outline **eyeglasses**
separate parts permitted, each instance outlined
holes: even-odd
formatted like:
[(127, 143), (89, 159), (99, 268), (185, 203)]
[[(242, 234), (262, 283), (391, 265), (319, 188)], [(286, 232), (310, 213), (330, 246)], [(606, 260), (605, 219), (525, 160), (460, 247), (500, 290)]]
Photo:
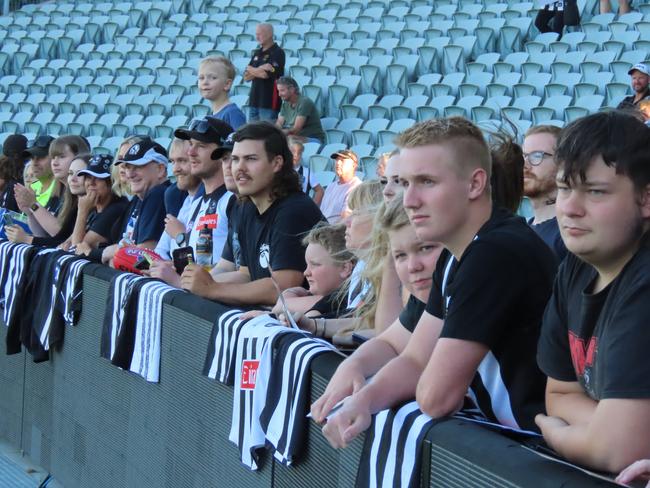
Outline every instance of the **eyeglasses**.
[(528, 153), (523, 153), (523, 157), (525, 161), (527, 160), (532, 166), (536, 166), (540, 164), (546, 157), (551, 157), (554, 155), (543, 151), (535, 151)]
[(50, 136), (45, 135), (37, 137), (29, 143), (28, 148), (36, 148), (47, 149), (50, 145), (54, 138)]

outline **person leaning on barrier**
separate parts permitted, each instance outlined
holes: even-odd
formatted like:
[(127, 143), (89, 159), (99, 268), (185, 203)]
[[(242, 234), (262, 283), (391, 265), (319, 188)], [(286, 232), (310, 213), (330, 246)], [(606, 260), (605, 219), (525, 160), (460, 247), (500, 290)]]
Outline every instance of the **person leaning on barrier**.
[[(187, 224), (191, 215), (190, 209), (195, 199), (203, 195), (203, 190), (201, 184), (201, 180), (197, 177), (192, 175), (190, 168), (191, 164), (187, 154), (189, 147), (189, 141), (175, 138), (170, 145), (169, 156), (172, 172), (176, 179), (176, 186), (178, 190), (187, 194), (177, 214), (173, 216), (177, 217), (173, 222), (166, 217), (165, 227), (165, 231), (161, 236), (155, 249), (155, 252), (164, 259), (171, 259), (171, 252), (175, 249), (179, 247), (176, 241), (176, 236), (180, 233), (186, 231)], [(166, 197), (169, 191), (169, 187), (165, 193)], [(166, 205), (166, 210), (169, 210)]]
[[(114, 164), (119, 165), (124, 165), (131, 191), (134, 196), (127, 211), (118, 224), (118, 232), (122, 236), (121, 245), (134, 245), (154, 249), (164, 229), (165, 208), (164, 203), (164, 193), (169, 184), (167, 177), (167, 171), (168, 159), (166, 150), (153, 140), (147, 138), (131, 145), (122, 158), (117, 160)], [(114, 244), (103, 248), (101, 258), (102, 263), (109, 263), (113, 258), (120, 244)]]
[[(85, 189), (85, 195), (79, 197), (77, 217), (72, 235), (67, 239), (66, 244), (73, 246), (76, 254), (87, 255), (101, 245), (110, 245), (117, 241), (112, 229), (115, 222), (119, 220), (127, 208), (129, 204), (127, 199), (114, 193), (112, 188), (111, 175), (112, 157), (108, 154), (98, 154), (88, 158), (88, 166), (84, 169), (77, 171), (77, 177), (82, 178)], [(73, 160), (72, 170), (75, 162)]]
[[(189, 141), (187, 156), (190, 162), (190, 173), (201, 180), (205, 193), (193, 202), (186, 221), (182, 223), (172, 215), (168, 214), (165, 220), (167, 229), (173, 226), (176, 231), (174, 239), (179, 247), (189, 246), (193, 249), (195, 262), (210, 269), (218, 262), (228, 235), (228, 219), (226, 209), (233, 194), (225, 187), (222, 169), (222, 158), (230, 156), (231, 146), (225, 144), (233, 129), (221, 120), (209, 117), (192, 121), (188, 129), (180, 128), (173, 133), (180, 139)], [(180, 287), (180, 278), (171, 261), (161, 260), (151, 264), (151, 276), (158, 278), (176, 287)]]
[(304, 281), (303, 272), (306, 266), (302, 238), (323, 216), (314, 202), (301, 191), (286, 138), (280, 129), (268, 122), (259, 122), (244, 125), (233, 135), (232, 170), (240, 197), (246, 201), (240, 211), (238, 237), (241, 248), (240, 270), (212, 275), (201, 267), (194, 264), (187, 266), (181, 277), (182, 287), (200, 296), (234, 305), (258, 304), (274, 305), (278, 297), (277, 284), (281, 290), (302, 285)]
[(650, 311), (650, 250), (647, 245), (650, 226), (650, 140), (648, 128), (631, 114), (613, 111), (591, 115), (574, 122), (563, 130), (556, 151), (556, 159), (559, 163), (556, 211), (561, 234), (569, 253), (560, 268), (551, 299), (546, 310), (538, 351), (538, 364), (548, 376), (546, 391), (547, 416), (540, 414), (536, 420), (548, 444), (568, 460), (602, 471), (617, 472), (635, 460), (650, 457), (650, 362), (648, 358), (650, 336), (647, 332), (647, 322)]
[(370, 424), (372, 414), (415, 397), (421, 410), (432, 417), (447, 416), (461, 408), (469, 388), (478, 408), (488, 420), (516, 428), (535, 429), (534, 415), (543, 409), (544, 379), (534, 359), (543, 310), (550, 294), (556, 266), (552, 252), (522, 219), (492, 205), (490, 184), (491, 166), (490, 153), (481, 131), (469, 121), (458, 117), (421, 122), (401, 134), (397, 141), (400, 148), (400, 178), (404, 187), (403, 202), (418, 237), (423, 240), (440, 242), (445, 248), (438, 261), (428, 302), (420, 320), (408, 320), (403, 325), (413, 332), (401, 352), (378, 371), (371, 382), (359, 389), (325, 425), (323, 432), (334, 447), (344, 447)]

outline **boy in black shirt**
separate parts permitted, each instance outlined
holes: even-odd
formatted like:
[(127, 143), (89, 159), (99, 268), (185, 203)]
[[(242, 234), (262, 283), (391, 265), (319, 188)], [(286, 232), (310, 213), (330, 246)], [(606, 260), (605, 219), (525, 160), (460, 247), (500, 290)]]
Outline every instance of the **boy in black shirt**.
[(274, 304), (277, 300), (277, 291), (270, 277), (274, 279), (282, 290), (302, 285), (304, 281), (303, 272), (306, 266), (302, 238), (317, 223), (323, 219), (321, 212), (311, 199), (301, 191), (297, 173), (293, 170), (292, 157), (286, 137), (279, 128), (267, 122), (258, 122), (243, 126), (233, 136), (234, 145), (231, 158), (231, 167), (239, 195), (246, 201), (240, 209), (238, 235), (241, 248), (240, 267), (237, 271), (223, 273), (212, 276), (206, 271), (195, 265), (187, 266), (181, 278), (182, 286), (195, 294), (233, 305)]
[(616, 472), (637, 459), (650, 456), (650, 335), (646, 331), (650, 307), (650, 250), (647, 243), (650, 213), (650, 131), (632, 115), (619, 112), (597, 113), (578, 120), (563, 130), (556, 153), (560, 168), (558, 175), (557, 217), (563, 239), (570, 253), (560, 268), (551, 299), (546, 310), (538, 352), (538, 364), (548, 376), (546, 403), (548, 415), (539, 415), (536, 420), (548, 444), (567, 459), (600, 470)]
[(487, 419), (517, 428), (534, 429), (533, 415), (543, 409), (544, 379), (535, 362), (536, 343), (545, 304), (550, 295), (556, 262), (551, 251), (522, 219), (492, 207), (489, 184), (491, 169), (490, 153), (480, 130), (464, 118), (454, 118), (431, 120), (416, 125), (399, 136), (400, 158), (400, 178), (405, 188), (404, 205), (420, 240), (441, 242), (445, 248), (438, 261), (427, 306), (403, 352), (380, 370), (369, 383), (352, 396), (324, 427), (323, 432), (334, 447), (342, 447), (370, 425), (371, 414), (415, 397), (422, 411), (433, 417), (449, 415), (459, 410), (468, 394)]

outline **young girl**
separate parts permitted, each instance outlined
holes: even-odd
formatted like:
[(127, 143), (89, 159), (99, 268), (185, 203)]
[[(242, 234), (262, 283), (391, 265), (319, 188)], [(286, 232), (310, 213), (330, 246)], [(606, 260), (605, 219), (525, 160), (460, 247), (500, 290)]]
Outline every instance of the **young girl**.
[[(357, 260), (355, 256), (346, 248), (345, 229), (343, 225), (325, 225), (317, 225), (302, 241), (306, 246), (305, 256), (307, 265), (304, 275), (309, 285), (308, 290), (301, 287), (287, 289), (283, 293), (284, 301), (291, 313), (304, 314), (309, 317), (326, 315), (330, 316), (339, 314), (340, 303), (337, 299), (337, 294), (344, 282), (348, 279)], [(284, 314), (283, 301), (279, 299), (271, 311), (279, 317)], [(242, 315), (244, 319), (267, 313), (263, 311), (252, 311)]]
[[(419, 239), (410, 223), (403, 207), (401, 198), (397, 198), (388, 203), (381, 214), (377, 215), (376, 223), (388, 236), (391, 256), (401, 283), (410, 294), (409, 305), (403, 313), (422, 314), (432, 285), (432, 278), (438, 257), (442, 249), (439, 244), (432, 242), (424, 242)], [(393, 324), (380, 334), (361, 345), (354, 353), (339, 366), (322, 397), (312, 405), (312, 414), (317, 422), (322, 422), (334, 405), (364, 384), (367, 378), (378, 371), (382, 366), (395, 357), (405, 347), (411, 333), (404, 327), (398, 317)], [(316, 331), (317, 335), (327, 336), (329, 332), (329, 321), (325, 321), (321, 324), (317, 323), (316, 319), (312, 319), (311, 329)]]

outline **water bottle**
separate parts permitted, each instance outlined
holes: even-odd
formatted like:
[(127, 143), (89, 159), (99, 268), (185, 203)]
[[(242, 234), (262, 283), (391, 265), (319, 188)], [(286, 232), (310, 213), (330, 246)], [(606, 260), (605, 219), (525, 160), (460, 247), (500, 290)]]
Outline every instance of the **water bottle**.
[(213, 245), (212, 232), (206, 224), (199, 232), (199, 235), (196, 242), (196, 263), (201, 266), (209, 270), (212, 266), (212, 255)]

